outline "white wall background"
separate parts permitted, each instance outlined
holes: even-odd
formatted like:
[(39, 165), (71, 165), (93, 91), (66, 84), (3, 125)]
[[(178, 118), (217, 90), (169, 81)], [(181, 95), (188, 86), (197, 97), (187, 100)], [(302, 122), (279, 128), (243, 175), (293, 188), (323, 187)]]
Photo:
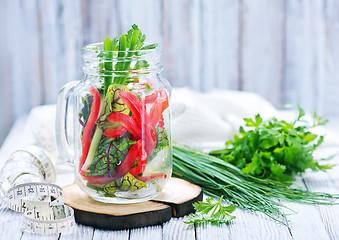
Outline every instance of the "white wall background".
[(55, 102), (57, 92), (66, 82), (81, 78), (80, 48), (85, 44), (102, 41), (105, 37), (125, 33), (134, 22), (146, 33), (149, 41), (160, 43), (163, 49), (164, 75), (174, 86), (188, 86), (198, 90), (207, 91), (212, 88), (225, 88), (256, 92), (271, 101), (277, 108), (289, 103), (294, 104), (298, 103), (309, 111), (317, 111), (328, 117), (339, 116), (339, 1), (335, 0), (96, 0), (0, 0), (0, 144), (15, 119), (37, 105)]

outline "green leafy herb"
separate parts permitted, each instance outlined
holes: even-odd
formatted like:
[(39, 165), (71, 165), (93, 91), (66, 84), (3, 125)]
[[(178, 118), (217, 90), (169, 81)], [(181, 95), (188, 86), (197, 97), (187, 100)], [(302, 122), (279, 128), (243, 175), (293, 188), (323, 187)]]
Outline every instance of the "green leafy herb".
[(146, 82), (145, 85), (145, 93), (148, 93), (153, 91), (155, 89)]
[(128, 173), (124, 176), (117, 180), (107, 184), (103, 187), (103, 190), (106, 194), (106, 196), (114, 196), (115, 192), (119, 190), (124, 191), (134, 191), (148, 186), (143, 182), (137, 179), (132, 175), (129, 173)]
[(148, 50), (156, 48), (158, 45), (157, 43), (153, 43), (155, 44), (150, 44), (140, 48), (142, 49), (140, 50)]
[(147, 68), (149, 67), (149, 63), (145, 60), (141, 60), (137, 61), (134, 67), (135, 70), (144, 69), (142, 68)]
[(173, 176), (181, 178), (190, 182), (201, 186), (205, 194), (218, 198), (223, 195), (225, 199), (242, 208), (261, 212), (280, 223), (284, 223), (284, 214), (281, 209), (292, 210), (284, 206), (282, 202), (285, 201), (308, 204), (333, 204), (339, 198), (338, 194), (331, 195), (326, 193), (314, 192), (290, 187), (286, 184), (269, 179), (262, 179), (247, 174), (243, 174), (237, 167), (220, 159), (174, 143), (173, 150)]
[(127, 137), (123, 137), (111, 140), (109, 139), (103, 138), (98, 147), (97, 152), (91, 164), (88, 168), (89, 172), (85, 174), (88, 176), (109, 176), (126, 157), (128, 153), (131, 146), (134, 142), (130, 142)]
[(218, 202), (216, 202), (210, 197), (206, 199), (206, 202), (201, 202), (201, 201), (194, 203), (193, 204), (194, 209), (199, 213), (192, 214), (188, 216), (188, 221), (185, 221), (185, 223), (190, 224), (198, 223), (199, 224), (210, 222), (213, 224), (216, 224), (227, 223), (232, 220), (236, 218), (236, 217), (231, 215), (231, 214), (236, 208), (236, 206), (232, 205), (226, 207), (221, 204), (221, 202), (223, 198), (223, 196), (221, 196)]
[(108, 88), (105, 98), (103, 102), (103, 106), (101, 112), (101, 113), (98, 119), (98, 124), (101, 128), (106, 122), (107, 124), (106, 117), (112, 112), (119, 112), (124, 113), (128, 115), (130, 111), (129, 110), (125, 104), (121, 101), (119, 94), (118, 95), (119, 90), (127, 90), (127, 87), (124, 85), (111, 84)]
[(317, 126), (326, 124), (327, 121), (315, 114), (313, 120), (312, 126), (302, 119), (305, 114), (303, 110), (299, 107), (299, 114), (297, 119), (291, 123), (274, 118), (268, 121), (264, 122), (258, 113), (254, 119), (248, 118), (244, 118), (245, 126), (251, 129), (246, 131), (240, 126), (239, 135), (234, 136), (234, 140), (228, 141), (225, 149), (218, 150), (210, 152), (210, 154), (226, 161), (241, 169), (243, 173), (248, 174), (262, 178), (268, 178), (287, 183), (292, 183), (294, 174), (304, 173), (306, 169), (312, 169), (313, 171), (330, 169), (335, 165), (321, 164), (313, 156), (313, 152), (323, 141), (323, 136), (319, 136), (311, 132), (310, 129)]
[(168, 135), (165, 129), (161, 127), (156, 126), (154, 129), (155, 129), (156, 142), (156, 146), (152, 154), (148, 159), (148, 163), (153, 160), (153, 159), (164, 147), (168, 147), (169, 145)]

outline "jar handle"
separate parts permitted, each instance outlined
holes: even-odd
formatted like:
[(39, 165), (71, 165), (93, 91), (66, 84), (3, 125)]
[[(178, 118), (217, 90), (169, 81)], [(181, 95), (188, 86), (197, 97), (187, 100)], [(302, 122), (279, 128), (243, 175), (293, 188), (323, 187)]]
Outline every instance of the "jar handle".
[(69, 108), (73, 105), (73, 101), (74, 101), (72, 97), (75, 86), (81, 82), (79, 81), (73, 81), (68, 83), (59, 91), (57, 99), (56, 114), (56, 141), (58, 150), (61, 156), (70, 164), (74, 164), (74, 149), (72, 149), (72, 141), (68, 133), (69, 132), (68, 127), (67, 121), (71, 115), (69, 115)]

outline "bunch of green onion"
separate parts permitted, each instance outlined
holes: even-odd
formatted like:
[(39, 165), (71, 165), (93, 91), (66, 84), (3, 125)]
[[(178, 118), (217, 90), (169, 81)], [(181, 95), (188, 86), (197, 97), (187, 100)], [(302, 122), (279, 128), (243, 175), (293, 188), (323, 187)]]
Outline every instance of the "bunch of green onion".
[(325, 193), (315, 192), (290, 187), (282, 183), (268, 179), (262, 179), (244, 174), (236, 167), (220, 159), (180, 145), (175, 144), (173, 148), (173, 176), (186, 180), (202, 187), (205, 194), (219, 198), (223, 195), (225, 199), (243, 209), (248, 209), (252, 211), (258, 211), (283, 224), (284, 215), (282, 208), (288, 209), (293, 212), (292, 210), (282, 204), (280, 201), (286, 201), (307, 204), (334, 204), (335, 200), (339, 198), (339, 194), (333, 195)]

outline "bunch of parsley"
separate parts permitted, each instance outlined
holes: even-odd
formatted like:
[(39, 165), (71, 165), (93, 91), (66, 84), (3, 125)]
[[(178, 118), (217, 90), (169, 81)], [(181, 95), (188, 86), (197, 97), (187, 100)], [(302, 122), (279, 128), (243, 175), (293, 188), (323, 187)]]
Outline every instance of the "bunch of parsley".
[(271, 179), (289, 184), (294, 180), (293, 175), (297, 174), (304, 173), (306, 169), (312, 169), (313, 171), (330, 169), (335, 165), (320, 165), (318, 160), (313, 157), (314, 150), (323, 142), (324, 136), (319, 136), (311, 132), (311, 129), (317, 126), (324, 125), (328, 122), (314, 112), (313, 125), (302, 119), (306, 113), (299, 107), (299, 114), (296, 120), (291, 123), (273, 118), (268, 121), (263, 121), (259, 114), (253, 119), (249, 118), (243, 118), (249, 130), (245, 131), (244, 127), (240, 127), (239, 135), (235, 135), (233, 140), (226, 142), (226, 148), (210, 152), (210, 154), (224, 160), (240, 169), (245, 174), (249, 174), (260, 178)]

